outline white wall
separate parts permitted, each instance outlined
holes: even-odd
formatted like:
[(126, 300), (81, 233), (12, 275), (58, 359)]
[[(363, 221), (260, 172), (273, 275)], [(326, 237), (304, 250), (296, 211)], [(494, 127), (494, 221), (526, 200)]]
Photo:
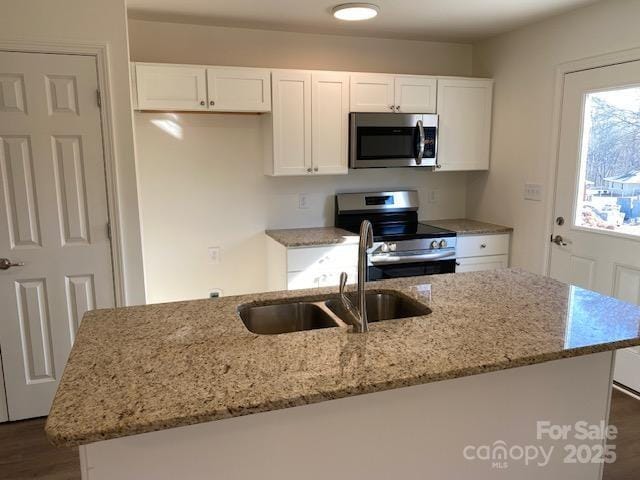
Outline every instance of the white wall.
[(469, 187), (467, 199), (467, 214), (472, 218), (506, 224), (515, 228), (512, 250), (512, 264), (539, 273), (543, 271), (545, 263), (546, 227), (549, 220), (546, 216), (547, 202), (532, 202), (523, 200), (524, 182), (544, 183), (545, 192), (556, 187), (547, 183), (551, 162), (555, 153), (549, 144), (552, 133), (552, 115), (554, 104), (555, 68), (560, 63), (625, 49), (640, 47), (640, 0), (602, 2), (481, 42), (474, 46), (473, 73), (479, 76), (490, 76), (495, 79), (491, 166), (489, 173), (469, 173)]
[[(465, 215), (466, 174), (393, 169), (350, 172), (347, 176), (270, 178), (263, 174), (262, 134), (259, 115), (209, 114), (167, 114), (135, 113), (135, 124), (148, 302), (205, 297), (212, 288), (221, 288), (225, 295), (264, 290), (266, 286), (265, 229), (333, 225), (333, 197), (337, 191), (375, 190), (381, 188), (417, 188), (422, 198), (422, 218), (460, 217)], [(277, 68), (308, 68), (466, 75), (471, 73), (471, 48), (465, 45), (359, 38), (134, 21), (130, 21), (131, 54), (134, 61), (271, 66)], [(158, 126), (158, 120), (171, 121), (181, 130), (183, 138), (177, 139)], [(208, 246), (221, 246), (221, 264), (208, 263), (207, 250)], [(311, 201), (309, 210), (298, 210), (298, 193), (309, 193)], [(426, 204), (429, 189), (439, 189), (439, 204)], [(416, 62), (417, 53), (421, 54), (422, 62)]]
[(125, 4), (124, 0), (60, 0), (56, 1), (42, 0), (2, 0), (0, 4), (0, 40), (10, 40), (100, 42), (108, 42), (112, 100), (113, 122), (115, 141), (114, 149), (116, 158), (117, 178), (119, 185), (118, 196), (121, 209), (122, 238), (125, 269), (126, 304), (144, 303), (144, 286), (137, 197), (135, 164), (129, 87), (127, 30)]

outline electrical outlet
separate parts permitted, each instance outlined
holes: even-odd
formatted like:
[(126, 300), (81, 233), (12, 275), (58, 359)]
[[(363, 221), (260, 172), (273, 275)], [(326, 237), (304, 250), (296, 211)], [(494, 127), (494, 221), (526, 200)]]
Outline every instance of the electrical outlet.
[(298, 198), (299, 202), (298, 208), (301, 209), (309, 209), (310, 207), (310, 200), (309, 195), (305, 193), (301, 193)]
[(542, 201), (542, 194), (543, 186), (540, 184), (529, 183), (525, 183), (524, 188), (524, 199), (534, 201)]
[(428, 203), (432, 204), (436, 204), (439, 203), (440, 199), (440, 191), (437, 189), (433, 189), (428, 192)]
[(210, 263), (215, 264), (219, 264), (220, 262), (220, 247), (216, 246), (214, 247), (209, 247), (208, 250), (208, 254), (210, 262)]
[(220, 297), (224, 294), (223, 293), (222, 289), (216, 288), (210, 289), (209, 298), (212, 298), (211, 299)]

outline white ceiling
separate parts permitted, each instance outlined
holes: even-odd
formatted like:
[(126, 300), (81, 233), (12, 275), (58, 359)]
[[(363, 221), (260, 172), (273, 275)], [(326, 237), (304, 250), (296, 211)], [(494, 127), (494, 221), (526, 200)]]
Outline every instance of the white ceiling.
[(334, 19), (331, 14), (332, 7), (347, 0), (128, 0), (129, 18), (164, 21), (302, 32), (426, 40), (444, 40), (468, 42), (492, 36), (532, 22), (592, 3), (598, 0), (370, 0), (381, 8), (377, 19), (361, 22), (345, 22)]

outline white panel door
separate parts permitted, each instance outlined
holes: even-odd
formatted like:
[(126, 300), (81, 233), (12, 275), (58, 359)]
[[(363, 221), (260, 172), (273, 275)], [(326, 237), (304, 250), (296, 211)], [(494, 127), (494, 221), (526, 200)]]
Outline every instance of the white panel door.
[(453, 171), (458, 170), (487, 170), (489, 166), (490, 140), (492, 112), (492, 99), (493, 81), (489, 79), (464, 79), (442, 78), (438, 80), (437, 97), (437, 112), (439, 116), (438, 147), (438, 162), (443, 170)]
[(207, 78), (209, 109), (213, 111), (242, 112), (267, 112), (271, 110), (271, 96), (270, 71), (266, 69), (252, 68), (207, 67)]
[(349, 96), (349, 78), (348, 74), (328, 72), (329, 73), (312, 73), (312, 160), (314, 173), (321, 174), (348, 174), (348, 136)]
[(208, 110), (207, 99), (206, 71), (205, 67), (178, 65), (150, 64), (136, 63), (136, 77), (138, 104), (138, 108), (142, 110), (168, 110), (193, 111)]
[(394, 92), (394, 75), (366, 74), (352, 74), (350, 78), (350, 112), (391, 112), (395, 111)]
[(97, 78), (95, 58), (86, 56), (15, 53), (0, 53), (0, 257), (25, 264), (0, 271), (0, 301), (4, 314), (0, 323), (0, 343), (6, 388), (9, 418), (13, 420), (47, 414), (79, 324), (85, 310), (114, 306), (114, 290), (110, 248), (100, 113), (97, 103)]
[(272, 86), (273, 100), (272, 111), (273, 133), (273, 175), (299, 175), (312, 173), (311, 126), (311, 74), (307, 72), (287, 71), (274, 71), (272, 75)]
[[(567, 74), (564, 83), (558, 170), (556, 184), (555, 222), (553, 236), (558, 236), (551, 249), (550, 273), (552, 277), (636, 304), (640, 304), (640, 154), (640, 61)], [(622, 351), (617, 355), (615, 380), (640, 392), (640, 350)]]
[(395, 76), (395, 98), (396, 112), (405, 113), (436, 113), (437, 79), (423, 76)]

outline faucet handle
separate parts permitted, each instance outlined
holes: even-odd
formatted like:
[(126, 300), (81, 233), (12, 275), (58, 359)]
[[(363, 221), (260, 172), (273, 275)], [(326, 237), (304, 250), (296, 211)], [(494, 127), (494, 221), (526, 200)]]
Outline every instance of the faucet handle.
[(347, 283), (348, 278), (348, 274), (345, 272), (341, 272), (340, 276), (339, 285), (339, 291), (341, 295), (343, 294)]

